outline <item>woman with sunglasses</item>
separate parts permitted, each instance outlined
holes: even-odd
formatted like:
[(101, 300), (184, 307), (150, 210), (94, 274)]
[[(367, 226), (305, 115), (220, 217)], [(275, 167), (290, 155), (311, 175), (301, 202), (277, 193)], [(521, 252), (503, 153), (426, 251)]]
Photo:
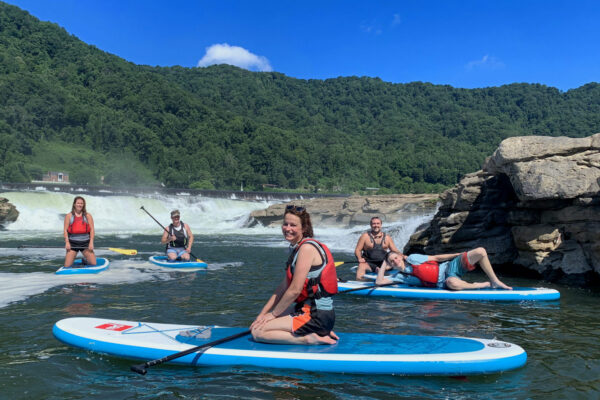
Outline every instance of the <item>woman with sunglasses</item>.
[(282, 231), (284, 237), (290, 244), (291, 252), (286, 265), (286, 275), (250, 327), (255, 340), (260, 342), (286, 344), (335, 344), (338, 338), (332, 330), (335, 322), (335, 314), (331, 295), (337, 293), (337, 279), (333, 257), (326, 246), (313, 239), (313, 229), (309, 213), (302, 207), (290, 205), (285, 209)]
[(161, 240), (161, 243), (166, 245), (166, 253), (168, 261), (173, 262), (179, 259), (183, 261), (189, 261), (194, 237), (188, 224), (183, 223), (180, 218), (180, 214), (179, 210), (172, 210), (171, 215), (172, 223), (169, 225), (168, 230), (164, 230)]

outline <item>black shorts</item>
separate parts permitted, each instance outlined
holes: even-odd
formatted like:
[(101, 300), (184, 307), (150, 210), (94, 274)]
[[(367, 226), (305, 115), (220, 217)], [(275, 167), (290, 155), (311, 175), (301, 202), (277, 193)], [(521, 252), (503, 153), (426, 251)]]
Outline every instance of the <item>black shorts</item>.
[(304, 305), (301, 309), (292, 314), (293, 322), (293, 333), (298, 336), (305, 336), (312, 333), (315, 333), (320, 336), (326, 336), (332, 331), (335, 321), (335, 314), (334, 310), (320, 310), (316, 309), (312, 310), (310, 305)]
[(79, 242), (69, 241), (71, 248), (71, 250), (78, 251), (83, 251), (87, 249), (89, 245), (90, 241), (83, 242)]
[(372, 272), (376, 273), (378, 268), (382, 266), (384, 260), (377, 261), (375, 260), (366, 260), (366, 262), (369, 266)]

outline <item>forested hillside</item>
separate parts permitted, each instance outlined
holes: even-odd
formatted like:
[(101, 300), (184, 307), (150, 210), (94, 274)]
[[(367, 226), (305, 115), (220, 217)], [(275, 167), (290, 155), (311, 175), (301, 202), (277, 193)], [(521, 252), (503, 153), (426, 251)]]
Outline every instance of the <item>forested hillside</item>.
[(54, 24), (42, 22), (15, 7), (0, 2), (0, 181), (27, 181), (40, 177), (44, 171), (57, 169), (69, 173), (73, 182), (96, 184), (103, 175), (105, 183), (145, 185), (163, 182), (166, 186), (227, 189), (240, 188), (259, 190), (265, 182), (291, 189), (358, 191), (366, 187), (380, 187), (382, 192), (413, 192), (436, 191), (454, 183), (465, 173), (476, 171), (504, 137), (523, 135), (543, 135), (581, 137), (600, 132), (600, 85), (593, 83), (565, 92), (542, 85), (518, 84), (482, 89), (461, 89), (424, 83), (392, 84), (376, 78), (354, 77), (319, 80), (299, 80), (277, 73), (257, 73), (225, 65), (200, 68), (138, 66), (86, 44)]

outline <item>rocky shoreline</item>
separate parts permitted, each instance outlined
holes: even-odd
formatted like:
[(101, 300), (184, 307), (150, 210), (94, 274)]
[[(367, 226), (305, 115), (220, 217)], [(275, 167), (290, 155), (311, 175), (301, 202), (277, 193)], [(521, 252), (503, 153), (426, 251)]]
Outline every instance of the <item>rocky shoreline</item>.
[(436, 209), (440, 194), (405, 194), (403, 195), (384, 195), (358, 196), (297, 200), (284, 204), (274, 204), (263, 210), (258, 210), (251, 213), (249, 226), (254, 226), (258, 224), (271, 227), (280, 226), (286, 205), (291, 204), (305, 207), (310, 213), (313, 226), (321, 225), (347, 227), (368, 224), (372, 217), (378, 216), (385, 222), (393, 222), (414, 215), (421, 215), (428, 212), (432, 212)]

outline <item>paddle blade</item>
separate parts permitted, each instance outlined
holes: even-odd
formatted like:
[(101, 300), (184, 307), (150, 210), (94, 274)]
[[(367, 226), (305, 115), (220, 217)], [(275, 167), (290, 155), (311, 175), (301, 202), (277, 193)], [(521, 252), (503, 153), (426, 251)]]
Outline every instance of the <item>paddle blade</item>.
[(108, 248), (109, 250), (125, 255), (135, 255), (137, 254), (137, 250), (133, 249), (129, 249), (113, 248)]
[(337, 267), (345, 263), (344, 261), (338, 261), (340, 262), (336, 262), (334, 263), (335, 267)]

